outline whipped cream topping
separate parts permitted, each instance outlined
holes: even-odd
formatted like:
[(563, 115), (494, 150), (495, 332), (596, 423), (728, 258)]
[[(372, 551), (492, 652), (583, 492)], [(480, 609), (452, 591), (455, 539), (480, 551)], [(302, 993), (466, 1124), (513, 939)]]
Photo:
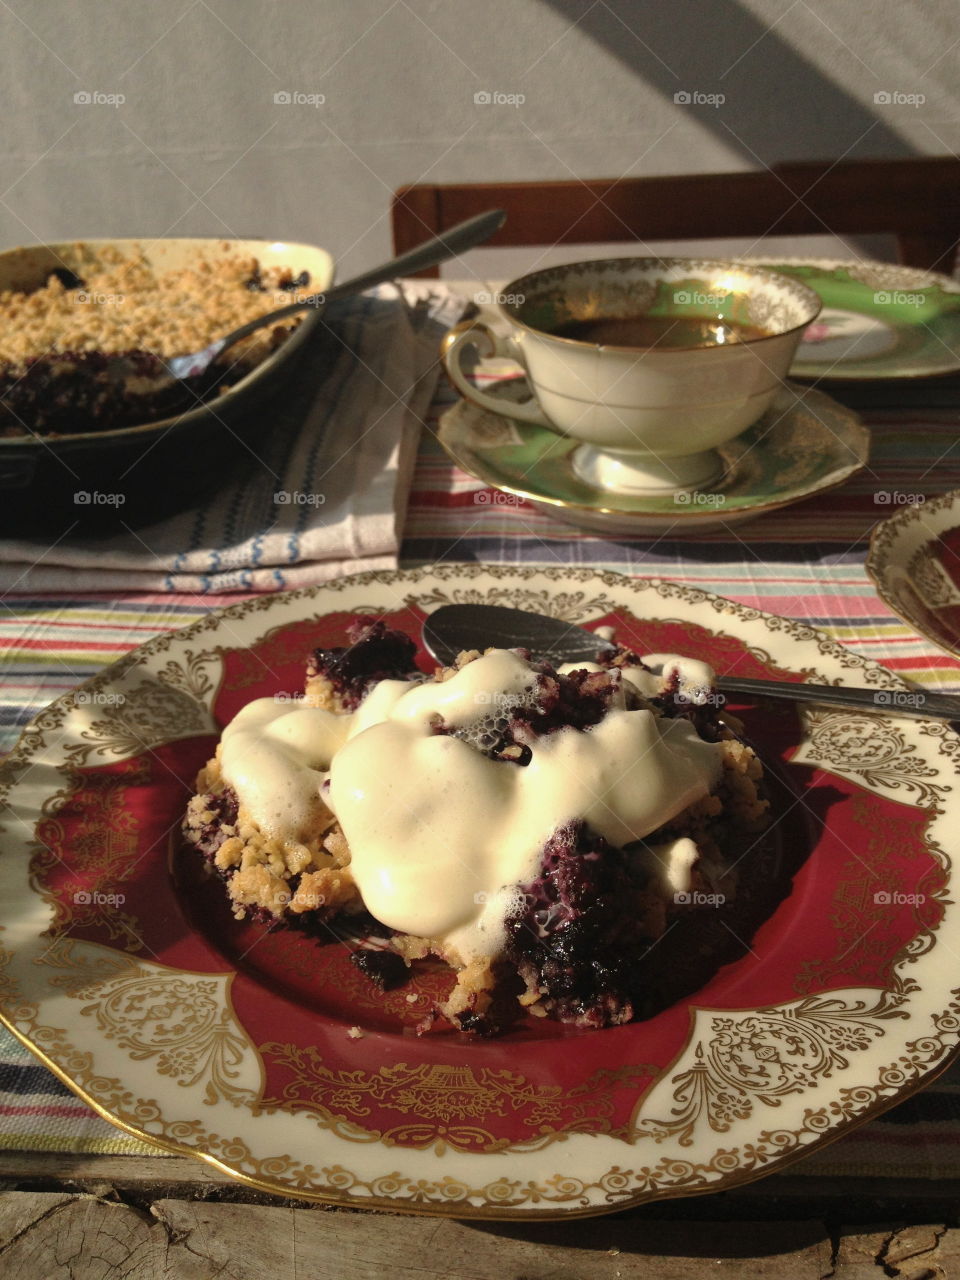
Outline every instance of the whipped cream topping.
[(224, 729), (221, 739), (221, 772), (262, 830), (270, 837), (304, 842), (323, 820), (324, 807), (319, 793), (334, 755), (347, 738), (351, 718), (284, 700), (263, 697), (244, 706)]
[[(706, 663), (699, 660), (670, 654), (655, 653), (641, 656), (642, 667), (628, 666), (621, 668), (623, 678), (631, 683), (644, 697), (651, 698), (662, 692), (666, 684), (676, 675), (678, 681), (679, 691), (693, 704), (701, 705), (708, 701), (715, 678), (714, 670)], [(586, 662), (564, 664), (557, 669), (564, 675), (578, 669), (597, 671), (604, 670), (599, 664)], [(612, 628), (599, 628), (598, 635)]]
[[(224, 732), (220, 765), (253, 819), (275, 836), (302, 838), (323, 798), (339, 820), (351, 852), (351, 870), (368, 909), (389, 928), (442, 941), (464, 961), (498, 953), (504, 942), (504, 921), (521, 888), (538, 876), (543, 845), (558, 828), (579, 818), (617, 847), (643, 838), (712, 789), (719, 777), (721, 746), (703, 741), (687, 721), (659, 718), (650, 711), (615, 706), (590, 729), (563, 728), (533, 740), (527, 766), (490, 759), (478, 749), (517, 706), (535, 697), (537, 674), (513, 651), (494, 649), (444, 682), (381, 681), (351, 717), (261, 699), (244, 708)], [(678, 863), (690, 863), (690, 850), (680, 845)], [(662, 681), (637, 669), (660, 688)]]

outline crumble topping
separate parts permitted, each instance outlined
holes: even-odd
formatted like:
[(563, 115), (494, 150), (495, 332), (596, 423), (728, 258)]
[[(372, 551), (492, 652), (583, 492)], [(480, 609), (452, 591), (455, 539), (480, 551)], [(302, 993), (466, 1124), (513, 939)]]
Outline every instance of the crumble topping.
[(301, 321), (299, 314), (257, 331), (233, 345), (202, 372), (175, 379), (165, 365), (169, 358), (196, 354), (245, 323), (310, 296), (310, 273), (275, 267), (264, 270), (256, 259), (234, 254), (213, 263), (199, 256), (187, 267), (153, 270), (142, 256), (127, 258), (114, 246), (95, 249), (80, 242), (71, 255), (75, 270), (57, 266), (40, 287), (29, 291), (0, 291), (0, 435), (12, 439), (32, 433), (53, 436), (130, 427), (180, 415), (227, 391), (288, 338)]
[[(309, 282), (304, 273), (295, 280), (289, 267), (262, 270), (256, 258), (236, 255), (213, 264), (198, 257), (191, 266), (157, 272), (142, 258), (128, 258), (109, 246), (94, 254), (78, 245), (78, 273), (72, 277), (63, 269), (51, 274), (43, 286), (28, 292), (0, 290), (0, 362), (22, 370), (31, 359), (42, 356), (82, 352), (125, 353), (141, 349), (164, 358), (196, 352), (249, 321), (309, 295)], [(253, 334), (233, 349), (233, 358), (263, 339)], [(298, 322), (295, 316), (285, 323), (289, 329)]]

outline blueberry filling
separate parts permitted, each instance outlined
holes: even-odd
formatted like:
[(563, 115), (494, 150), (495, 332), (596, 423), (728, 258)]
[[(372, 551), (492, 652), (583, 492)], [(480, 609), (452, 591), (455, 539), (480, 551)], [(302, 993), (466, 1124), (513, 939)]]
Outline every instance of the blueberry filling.
[(639, 995), (636, 977), (636, 959), (652, 947), (664, 930), (665, 908), (661, 895), (651, 890), (648, 871), (636, 853), (614, 847), (579, 821), (559, 829), (545, 845), (540, 875), (523, 889), (521, 904), (507, 918), (508, 953), (530, 989), (543, 990), (543, 1006), (558, 1019), (587, 1027), (602, 1027), (630, 1021)]
[(404, 985), (410, 976), (410, 971), (401, 956), (395, 952), (360, 948), (353, 952), (350, 958), (355, 967), (362, 973), (382, 992), (388, 991)]
[(224, 827), (233, 828), (238, 816), (238, 797), (231, 787), (225, 787), (220, 793), (208, 793), (200, 797), (202, 808), (210, 813), (210, 817), (203, 825), (190, 830), (189, 839), (204, 856), (212, 861), (220, 847), (229, 836)]
[(355, 710), (373, 684), (385, 679), (408, 680), (416, 671), (416, 644), (402, 632), (388, 629), (381, 620), (372, 623), (357, 622), (348, 627), (347, 634), (350, 643), (346, 646), (315, 650), (308, 661), (307, 678), (322, 676), (327, 678), (345, 710)]

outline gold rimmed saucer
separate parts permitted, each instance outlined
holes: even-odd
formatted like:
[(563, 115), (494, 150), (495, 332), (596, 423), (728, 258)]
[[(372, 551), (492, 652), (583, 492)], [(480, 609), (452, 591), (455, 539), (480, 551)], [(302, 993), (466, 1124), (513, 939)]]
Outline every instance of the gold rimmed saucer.
[(591, 531), (612, 534), (689, 534), (742, 522), (844, 483), (868, 462), (870, 435), (855, 413), (822, 393), (786, 383), (769, 410), (743, 434), (720, 448), (725, 473), (717, 483), (701, 491), (660, 495), (634, 495), (615, 493), (590, 486), (576, 474), (570, 458), (581, 442), (509, 417), (510, 401), (504, 400), (504, 414), (493, 413), (463, 400), (442, 415), (437, 434), (442, 445), (460, 468), (489, 486), (523, 498), (562, 521)]

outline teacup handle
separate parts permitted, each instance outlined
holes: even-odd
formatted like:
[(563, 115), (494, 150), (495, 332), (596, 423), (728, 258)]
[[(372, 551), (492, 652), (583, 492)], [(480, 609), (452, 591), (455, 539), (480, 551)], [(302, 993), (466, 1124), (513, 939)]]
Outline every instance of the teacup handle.
[(498, 334), (487, 324), (478, 320), (467, 320), (459, 323), (444, 335), (441, 346), (441, 358), (447, 373), (453, 383), (464, 396), (478, 405), (499, 415), (544, 426), (554, 431), (558, 430), (545, 417), (535, 397), (524, 404), (489, 395), (477, 389), (464, 373), (461, 364), (461, 357), (465, 347), (474, 346), (482, 358), (500, 357), (515, 361), (527, 370), (520, 345), (509, 335)]

